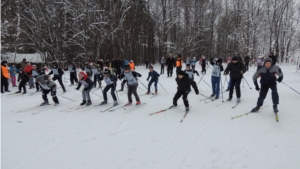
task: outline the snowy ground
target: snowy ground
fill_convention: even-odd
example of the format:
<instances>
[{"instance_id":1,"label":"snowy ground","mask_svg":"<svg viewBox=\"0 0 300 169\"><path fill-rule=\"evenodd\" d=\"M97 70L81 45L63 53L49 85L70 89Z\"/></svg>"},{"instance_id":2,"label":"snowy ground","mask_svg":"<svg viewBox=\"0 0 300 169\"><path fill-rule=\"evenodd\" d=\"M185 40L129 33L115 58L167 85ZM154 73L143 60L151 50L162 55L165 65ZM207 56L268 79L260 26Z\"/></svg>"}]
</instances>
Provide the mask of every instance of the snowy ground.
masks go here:
<instances>
[{"instance_id":1,"label":"snowy ground","mask_svg":"<svg viewBox=\"0 0 300 169\"><path fill-rule=\"evenodd\" d=\"M176 84L174 78L167 78L166 73L160 77L160 83L167 89L168 95L159 85L159 95L153 98L146 96L141 96L141 102L148 104L128 110L119 109L113 112L99 112L109 106L98 107L94 109L84 109L68 112L62 110L76 106L81 102L81 92L74 90L75 86L69 87L69 82L65 82L68 92L62 96L77 100L74 102L58 96L61 104L58 108L50 106L30 111L20 112L16 111L35 106L42 102L41 93L37 93L31 96L27 95L23 96L9 97L5 94L1 95L2 127L2 156L1 160L3 169L79 169L83 168L90 169L100 168L105 169L186 169L238 169L242 168L253 169L296 169L300 167L300 148L299 144L300 136L300 124L299 105L300 95L283 84L277 84L280 97L279 114L279 122L276 122L272 107L270 91L263 105L269 105L257 114L253 114L232 120L231 117L248 112L255 106L258 96L258 92L254 90L252 79L254 67L244 75L253 90L249 88L246 82L241 84L243 102L233 110L232 107L236 102L235 94L232 102L227 102L217 106L215 105L222 103L222 98L216 101L208 103L201 101L204 97L191 92L188 97L192 108L184 121L180 123L184 113L184 105L175 109L151 116L149 114L168 107L172 104L172 99L176 91ZM295 73L295 65L281 65L284 75L284 82L300 92L300 73ZM200 92L205 95L211 95L211 89L202 81L199 86ZM137 71L143 74L141 80L146 86L148 71L144 67L137 67ZM127 95L121 91L118 95L123 105L127 102ZM203 79L210 85L211 70L209 69ZM94 103L102 101L100 97L90 94ZM138 93L143 94L147 91L140 83ZM228 91L224 95L224 100L228 98ZM108 94L109 102L113 102L110 94ZM195 80L198 84L200 77L196 76ZM101 91L97 89L96 94L101 95ZM36 89L28 89L28 92L32 92ZM119 80L117 89L121 88ZM63 91L60 87L58 94ZM12 92L18 90L13 87ZM178 103L183 104L181 98ZM199 65L195 68L200 70Z\"/></svg>"}]
</instances>

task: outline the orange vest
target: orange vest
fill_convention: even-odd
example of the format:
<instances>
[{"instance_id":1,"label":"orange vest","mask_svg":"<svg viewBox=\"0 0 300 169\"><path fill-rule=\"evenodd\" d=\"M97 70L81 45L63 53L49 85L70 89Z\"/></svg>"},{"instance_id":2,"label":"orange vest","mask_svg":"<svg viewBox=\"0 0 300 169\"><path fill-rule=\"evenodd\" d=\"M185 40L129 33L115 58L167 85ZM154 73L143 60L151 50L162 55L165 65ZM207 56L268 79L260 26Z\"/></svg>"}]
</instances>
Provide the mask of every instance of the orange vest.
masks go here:
<instances>
[{"instance_id":1,"label":"orange vest","mask_svg":"<svg viewBox=\"0 0 300 169\"><path fill-rule=\"evenodd\" d=\"M131 70L135 70L135 66L133 62L130 62L129 65Z\"/></svg>"},{"instance_id":2,"label":"orange vest","mask_svg":"<svg viewBox=\"0 0 300 169\"><path fill-rule=\"evenodd\" d=\"M176 67L178 67L182 66L181 61L181 59L177 59L176 63Z\"/></svg>"},{"instance_id":3,"label":"orange vest","mask_svg":"<svg viewBox=\"0 0 300 169\"><path fill-rule=\"evenodd\" d=\"M8 79L9 77L10 79L10 76L8 68L5 66L1 66L1 70L4 77Z\"/></svg>"}]
</instances>

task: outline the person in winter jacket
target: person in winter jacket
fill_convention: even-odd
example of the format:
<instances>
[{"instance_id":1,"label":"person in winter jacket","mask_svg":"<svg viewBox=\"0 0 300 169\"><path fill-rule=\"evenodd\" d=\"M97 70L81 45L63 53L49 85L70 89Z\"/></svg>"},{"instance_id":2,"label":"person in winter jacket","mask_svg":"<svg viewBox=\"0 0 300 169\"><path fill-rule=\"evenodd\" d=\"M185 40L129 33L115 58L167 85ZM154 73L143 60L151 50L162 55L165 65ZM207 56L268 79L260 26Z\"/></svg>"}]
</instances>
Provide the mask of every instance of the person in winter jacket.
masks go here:
<instances>
[{"instance_id":1,"label":"person in winter jacket","mask_svg":"<svg viewBox=\"0 0 300 169\"><path fill-rule=\"evenodd\" d=\"M34 77L32 75L32 66L30 62L27 62L27 64L24 69L24 73L26 73L29 77L30 78L29 81L29 89L33 89L34 87Z\"/></svg>"},{"instance_id":2,"label":"person in winter jacket","mask_svg":"<svg viewBox=\"0 0 300 169\"><path fill-rule=\"evenodd\" d=\"M1 93L4 93L4 91L6 92L10 92L8 88L8 79L10 79L10 77L9 70L7 66L7 61L2 61L1 64Z\"/></svg>"},{"instance_id":3,"label":"person in winter jacket","mask_svg":"<svg viewBox=\"0 0 300 169\"><path fill-rule=\"evenodd\" d=\"M137 77L141 77L142 75L134 71L131 71L129 66L125 66L124 69L124 74L120 76L120 79L123 79L127 81L128 90L127 97L128 95L128 100L129 102L124 106L130 106L132 103L132 97L131 99L132 93L135 97L136 101L136 105L140 105L141 103L139 97L137 93L138 81Z\"/></svg>"},{"instance_id":4,"label":"person in winter jacket","mask_svg":"<svg viewBox=\"0 0 300 169\"><path fill-rule=\"evenodd\" d=\"M161 59L160 58L161 69L160 74L164 74L164 70L166 62L165 58L164 57L163 55Z\"/></svg>"},{"instance_id":5,"label":"person in winter jacket","mask_svg":"<svg viewBox=\"0 0 300 169\"><path fill-rule=\"evenodd\" d=\"M87 61L84 68L84 69L86 73L89 77L92 77L92 74L91 67L88 63Z\"/></svg>"},{"instance_id":6,"label":"person in winter jacket","mask_svg":"<svg viewBox=\"0 0 300 169\"><path fill-rule=\"evenodd\" d=\"M155 89L155 93L156 95L158 91L157 88L157 84L159 79L158 79L160 75L153 69L153 66L150 66L149 69L148 78L147 76L147 81L149 81L150 76L151 78L151 79L149 83L148 84L148 90L146 94L150 94L150 89L153 82L154 84Z\"/></svg>"},{"instance_id":7,"label":"person in winter jacket","mask_svg":"<svg viewBox=\"0 0 300 169\"><path fill-rule=\"evenodd\" d=\"M100 89L101 87L101 82L103 79L102 71L97 67L94 65L92 67L92 71L91 69L93 76L94 74L94 80L93 78L94 82L94 88L95 88L98 81L99 87Z\"/></svg>"},{"instance_id":8,"label":"person in winter jacket","mask_svg":"<svg viewBox=\"0 0 300 169\"><path fill-rule=\"evenodd\" d=\"M122 61L118 60L120 59L118 58L117 57L116 62L115 75L118 76L121 74Z\"/></svg>"},{"instance_id":9,"label":"person in winter jacket","mask_svg":"<svg viewBox=\"0 0 300 169\"><path fill-rule=\"evenodd\" d=\"M76 66L74 62L71 63L67 66L69 67L67 67L63 70L71 72L70 73L70 79L71 85L69 86L73 86L75 81L76 85L78 82L77 74L76 70Z\"/></svg>"},{"instance_id":10,"label":"person in winter jacket","mask_svg":"<svg viewBox=\"0 0 300 169\"><path fill-rule=\"evenodd\" d=\"M190 58L191 57L187 57L186 62L185 61L186 66L190 66L191 63Z\"/></svg>"},{"instance_id":11,"label":"person in winter jacket","mask_svg":"<svg viewBox=\"0 0 300 169\"><path fill-rule=\"evenodd\" d=\"M181 71L182 67L182 56L179 54L177 54L176 65L176 73L178 76L178 72Z\"/></svg>"},{"instance_id":12,"label":"person in winter jacket","mask_svg":"<svg viewBox=\"0 0 300 169\"><path fill-rule=\"evenodd\" d=\"M228 97L227 101L231 101L232 100L233 90L235 86L236 88L237 101L239 104L240 100L241 94L240 88L240 84L243 77L243 75L245 72L246 71L244 66L243 63L239 62L238 63L238 59L235 55L232 59L232 62L228 64L228 65L224 72L224 75L226 75L230 72L231 83L230 86L229 99Z\"/></svg>"},{"instance_id":13,"label":"person in winter jacket","mask_svg":"<svg viewBox=\"0 0 300 169\"><path fill-rule=\"evenodd\" d=\"M247 56L244 58L246 71L250 70L249 69L249 66L250 58L251 57Z\"/></svg>"},{"instance_id":14,"label":"person in winter jacket","mask_svg":"<svg viewBox=\"0 0 300 169\"><path fill-rule=\"evenodd\" d=\"M149 62L147 58L145 61L146 69L148 69Z\"/></svg>"},{"instance_id":15,"label":"person in winter jacket","mask_svg":"<svg viewBox=\"0 0 300 169\"><path fill-rule=\"evenodd\" d=\"M103 62L103 60L99 58L98 59L97 63L101 70L102 72L103 70L103 65L104 67Z\"/></svg>"},{"instance_id":16,"label":"person in winter jacket","mask_svg":"<svg viewBox=\"0 0 300 169\"><path fill-rule=\"evenodd\" d=\"M17 82L16 78L16 74L17 74L19 70L18 69L15 65L16 64L12 64L9 69L11 80L13 88L14 87L18 87L16 85L16 80Z\"/></svg>"},{"instance_id":17,"label":"person in winter jacket","mask_svg":"<svg viewBox=\"0 0 300 169\"><path fill-rule=\"evenodd\" d=\"M82 90L82 94L83 102L80 104L81 106L84 105L88 106L92 104L90 96L90 92L93 87L93 82L85 72L81 71L78 75L79 82L77 87L76 90L79 90L82 84L83 87L84 85L84 89Z\"/></svg>"},{"instance_id":18,"label":"person in winter jacket","mask_svg":"<svg viewBox=\"0 0 300 169\"><path fill-rule=\"evenodd\" d=\"M54 106L55 106L59 105L59 101L56 95L56 89L57 87L54 81L51 80L51 76L47 75L38 75L36 78L36 82L38 83L42 90L42 97L44 101L40 106L50 105L48 100L47 95L48 94L50 93L53 101L55 103Z\"/></svg>"},{"instance_id":19,"label":"person in winter jacket","mask_svg":"<svg viewBox=\"0 0 300 169\"><path fill-rule=\"evenodd\" d=\"M23 60L20 64L22 69L24 70L27 64L27 62L25 58L23 58Z\"/></svg>"},{"instance_id":20,"label":"person in winter jacket","mask_svg":"<svg viewBox=\"0 0 300 169\"><path fill-rule=\"evenodd\" d=\"M22 68L19 69L19 73L18 80L16 81L20 82L19 85L19 91L15 92L17 93L21 93L21 89L23 88L23 94L24 94L28 93L26 91L26 84L29 80L30 77L24 72Z\"/></svg>"},{"instance_id":21,"label":"person in winter jacket","mask_svg":"<svg viewBox=\"0 0 300 169\"><path fill-rule=\"evenodd\" d=\"M40 75L41 71L40 73L40 69L39 71L36 65L32 65L32 77L36 79L37 76ZM35 80L36 91L38 92L40 88L39 87L39 83Z\"/></svg>"},{"instance_id":22,"label":"person in winter jacket","mask_svg":"<svg viewBox=\"0 0 300 169\"><path fill-rule=\"evenodd\" d=\"M196 75L199 76L199 74L196 70L190 69L190 66L186 66L186 70L183 71L187 74L190 79L194 80L194 74L198 74Z\"/></svg>"},{"instance_id":23,"label":"person in winter jacket","mask_svg":"<svg viewBox=\"0 0 300 169\"><path fill-rule=\"evenodd\" d=\"M48 75L52 75L53 73L54 77L52 79L53 81L58 80L58 81L61 86L63 90L63 92L66 92L66 90L62 81L62 77L64 73L62 69L58 67L58 65L55 61L52 65L52 68Z\"/></svg>"},{"instance_id":24,"label":"person in winter jacket","mask_svg":"<svg viewBox=\"0 0 300 169\"><path fill-rule=\"evenodd\" d=\"M273 109L276 114L278 111L277 105L279 104L279 96L277 90L277 85L276 80L280 83L283 79L283 74L280 68L272 63L272 58L268 58L264 60L264 67L256 71L256 72L253 76L253 80L257 91L260 91L258 100L257 101L257 107L253 108L251 112L257 112L263 104L264 99L265 99L269 89L271 89L272 93ZM260 89L256 80L260 77L261 88Z\"/></svg>"},{"instance_id":25,"label":"person in winter jacket","mask_svg":"<svg viewBox=\"0 0 300 169\"><path fill-rule=\"evenodd\" d=\"M272 65L276 65L277 61L277 59L273 52L270 52L269 58L273 59L272 60Z\"/></svg>"},{"instance_id":26,"label":"person in winter jacket","mask_svg":"<svg viewBox=\"0 0 300 169\"><path fill-rule=\"evenodd\" d=\"M215 99L219 99L220 89L221 72L224 70L222 64L222 59L213 59L213 58L210 60L210 64L213 66L212 73L211 81L212 85L212 95L209 97L214 97L215 95Z\"/></svg>"},{"instance_id":27,"label":"person in winter jacket","mask_svg":"<svg viewBox=\"0 0 300 169\"><path fill-rule=\"evenodd\" d=\"M107 70L103 72L103 77L104 75L103 79L106 84L106 86L103 90L102 92L103 94L104 101L99 104L102 105L107 104L107 99L108 101L107 94L108 90L112 89L111 90L111 94L114 101L114 105L112 106L117 106L118 104L117 99L115 93L117 82L116 84L117 80L117 77L115 75L111 74L109 70Z\"/></svg>"},{"instance_id":28,"label":"person in winter jacket","mask_svg":"<svg viewBox=\"0 0 300 169\"><path fill-rule=\"evenodd\" d=\"M195 66L197 62L196 57L193 57L193 59L191 61L192 70L195 70Z\"/></svg>"},{"instance_id":29,"label":"person in winter jacket","mask_svg":"<svg viewBox=\"0 0 300 169\"><path fill-rule=\"evenodd\" d=\"M135 65L132 59L129 64L131 72L132 71L136 70L135 69Z\"/></svg>"},{"instance_id":30,"label":"person in winter jacket","mask_svg":"<svg viewBox=\"0 0 300 169\"><path fill-rule=\"evenodd\" d=\"M262 66L263 68L263 62L264 58L262 56L260 58L259 56L256 60L257 68L258 71Z\"/></svg>"},{"instance_id":31,"label":"person in winter jacket","mask_svg":"<svg viewBox=\"0 0 300 169\"><path fill-rule=\"evenodd\" d=\"M123 79L122 83L121 83L121 89L117 91L123 91L124 89L125 84L127 83L127 80L125 80ZM119 80L122 80L123 77L125 77L125 75L124 75L124 69L122 69L121 74L118 77ZM122 78L121 78L122 77Z\"/></svg>"},{"instance_id":32,"label":"person in winter jacket","mask_svg":"<svg viewBox=\"0 0 300 169\"><path fill-rule=\"evenodd\" d=\"M173 70L175 67L175 58L174 60L173 55L174 54L170 53L168 59L166 60L167 70L167 77L172 77L173 71Z\"/></svg>"},{"instance_id":33,"label":"person in winter jacket","mask_svg":"<svg viewBox=\"0 0 300 169\"><path fill-rule=\"evenodd\" d=\"M177 102L180 97L182 96L183 101L187 112L188 110L189 112L189 104L187 96L191 90L191 86L193 87L196 93L197 96L199 93L197 86L195 81L191 80L184 71L179 71L176 79L174 80L177 82L178 88L177 86L177 91L173 99L173 106L177 107Z\"/></svg>"},{"instance_id":34,"label":"person in winter jacket","mask_svg":"<svg viewBox=\"0 0 300 169\"><path fill-rule=\"evenodd\" d=\"M204 55L200 56L202 57L201 64L202 69L201 73L204 74L206 74L206 59Z\"/></svg>"}]
</instances>

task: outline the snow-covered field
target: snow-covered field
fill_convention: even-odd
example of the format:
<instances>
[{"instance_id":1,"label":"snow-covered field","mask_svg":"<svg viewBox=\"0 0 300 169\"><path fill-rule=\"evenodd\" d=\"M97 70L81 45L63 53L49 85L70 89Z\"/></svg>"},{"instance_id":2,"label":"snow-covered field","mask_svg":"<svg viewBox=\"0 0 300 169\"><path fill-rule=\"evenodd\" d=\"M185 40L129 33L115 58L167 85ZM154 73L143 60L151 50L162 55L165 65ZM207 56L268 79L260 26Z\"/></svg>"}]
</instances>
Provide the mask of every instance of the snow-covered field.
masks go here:
<instances>
[{"instance_id":1,"label":"snow-covered field","mask_svg":"<svg viewBox=\"0 0 300 169\"><path fill-rule=\"evenodd\" d=\"M230 117L249 112L256 104L258 94L251 79L255 69L252 66L245 76L252 90L248 86L246 82L241 84L242 96L242 102L233 110L232 106L236 103L236 94L232 101L216 106L222 102L222 98L213 102L205 103L203 96L191 92L188 97L192 108L182 123L180 122L184 114L184 106L151 116L149 114L170 106L177 87L174 78L167 78L166 71L159 80L168 93L159 86L159 95L153 98L149 96L141 96L141 102L146 104L140 107L133 106L128 110L120 109L113 112L99 112L112 104L91 109L86 108L67 112L62 110L76 106L82 101L81 92L77 91L74 86L69 87L69 82L65 82L67 92L63 96L76 100L76 103L59 96L60 106L48 106L29 111L17 112L20 110L39 105L42 101L41 93L37 93L31 96L27 95L22 96L8 97L6 93L1 95L2 129L2 156L1 160L3 169L119 169L242 169L300 169L300 95L283 84L278 84L278 90L280 98L279 113L279 122L276 122L272 107L271 93L270 90L264 104L269 106L257 113L234 119ZM284 76L283 82L300 92L300 73L296 73L295 65L282 65ZM210 87L202 81L199 86L200 93L208 96L212 93ZM141 81L147 86L148 70L143 67L137 67L137 72L142 73ZM123 92L117 92L122 105L127 102L127 95ZM209 69L203 79L210 85L211 69ZM91 93L93 104L103 99ZM139 94L144 94L146 90L140 83L138 91ZM224 101L228 98L229 92L224 92ZM109 91L108 98L111 104L112 98ZM102 96L100 89L94 93ZM195 80L198 84L200 77L196 76ZM28 93L36 91L34 89L28 89ZM116 88L120 90L120 80ZM52 99L48 96L50 103L54 104ZM58 91L58 95L62 93L61 87ZM183 105L181 98L177 103ZM11 88L12 93L18 88ZM155 69L160 72L157 64ZM195 69L200 70L199 64ZM223 85L225 79L222 75ZM68 79L69 73L65 72Z\"/></svg>"}]
</instances>

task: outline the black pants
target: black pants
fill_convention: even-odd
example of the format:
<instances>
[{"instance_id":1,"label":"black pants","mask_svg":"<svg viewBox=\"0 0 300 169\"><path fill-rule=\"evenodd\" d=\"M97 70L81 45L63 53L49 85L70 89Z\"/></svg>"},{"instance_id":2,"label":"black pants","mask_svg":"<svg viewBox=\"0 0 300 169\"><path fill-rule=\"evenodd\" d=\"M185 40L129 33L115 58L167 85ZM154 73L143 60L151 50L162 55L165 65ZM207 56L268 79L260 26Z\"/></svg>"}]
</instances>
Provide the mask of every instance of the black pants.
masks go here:
<instances>
[{"instance_id":1,"label":"black pants","mask_svg":"<svg viewBox=\"0 0 300 169\"><path fill-rule=\"evenodd\" d=\"M202 71L202 74L206 74L206 66L207 65L203 64L201 65L202 69L201 73Z\"/></svg>"},{"instance_id":2,"label":"black pants","mask_svg":"<svg viewBox=\"0 0 300 169\"><path fill-rule=\"evenodd\" d=\"M148 63L146 63L146 70L148 67Z\"/></svg>"},{"instance_id":3,"label":"black pants","mask_svg":"<svg viewBox=\"0 0 300 169\"><path fill-rule=\"evenodd\" d=\"M173 67L171 66L172 67L168 66L167 72L168 78L169 76L172 77L173 71Z\"/></svg>"},{"instance_id":4,"label":"black pants","mask_svg":"<svg viewBox=\"0 0 300 169\"><path fill-rule=\"evenodd\" d=\"M121 89L119 90L123 91L124 89L124 87L127 82L127 80L123 80L121 84Z\"/></svg>"},{"instance_id":5,"label":"black pants","mask_svg":"<svg viewBox=\"0 0 300 169\"><path fill-rule=\"evenodd\" d=\"M78 78L77 80L76 72L70 72L70 80L72 85L74 84L74 80L77 84L78 82Z\"/></svg>"},{"instance_id":6,"label":"black pants","mask_svg":"<svg viewBox=\"0 0 300 169\"><path fill-rule=\"evenodd\" d=\"M248 71L249 67L249 62L247 62L245 63L246 71Z\"/></svg>"},{"instance_id":7,"label":"black pants","mask_svg":"<svg viewBox=\"0 0 300 169\"><path fill-rule=\"evenodd\" d=\"M94 86L95 88L98 81L99 87L101 87L101 82L99 76L100 75L94 75L94 80L93 84L94 82Z\"/></svg>"},{"instance_id":8,"label":"black pants","mask_svg":"<svg viewBox=\"0 0 300 169\"><path fill-rule=\"evenodd\" d=\"M182 91L178 90L173 99L173 105L177 105L178 98L179 99L182 95L182 97L185 107L189 107L189 103L187 97L189 93L189 91Z\"/></svg>"},{"instance_id":9,"label":"black pants","mask_svg":"<svg viewBox=\"0 0 300 169\"><path fill-rule=\"evenodd\" d=\"M35 84L37 92L38 90L39 92L40 87L38 82L36 80Z\"/></svg>"},{"instance_id":10,"label":"black pants","mask_svg":"<svg viewBox=\"0 0 300 169\"><path fill-rule=\"evenodd\" d=\"M176 76L178 76L178 72L181 71L182 67L180 66L178 67L176 67Z\"/></svg>"},{"instance_id":11,"label":"black pants","mask_svg":"<svg viewBox=\"0 0 300 169\"><path fill-rule=\"evenodd\" d=\"M120 68L117 68L115 71L116 76L120 76L121 72Z\"/></svg>"},{"instance_id":12,"label":"black pants","mask_svg":"<svg viewBox=\"0 0 300 169\"><path fill-rule=\"evenodd\" d=\"M66 91L62 81L62 77L58 76L53 75L55 76L52 78L53 81L58 80L58 81L61 86L64 92L65 91Z\"/></svg>"},{"instance_id":13,"label":"black pants","mask_svg":"<svg viewBox=\"0 0 300 169\"><path fill-rule=\"evenodd\" d=\"M160 74L164 74L164 69L165 65L163 64L161 64L161 70Z\"/></svg>"},{"instance_id":14,"label":"black pants","mask_svg":"<svg viewBox=\"0 0 300 169\"><path fill-rule=\"evenodd\" d=\"M4 77L1 77L1 92L8 91L8 79ZM3 89L4 89L4 90L3 91Z\"/></svg>"},{"instance_id":15,"label":"black pants","mask_svg":"<svg viewBox=\"0 0 300 169\"><path fill-rule=\"evenodd\" d=\"M272 96L272 100L274 105L280 104L279 103L279 96L277 90L277 85L275 81L274 83L266 85L261 85L261 88L259 97L257 103L258 106L262 106L263 104L263 102L267 95L269 89L271 89L272 93L271 92Z\"/></svg>"},{"instance_id":16,"label":"black pants","mask_svg":"<svg viewBox=\"0 0 300 169\"><path fill-rule=\"evenodd\" d=\"M232 98L234 86L236 88L236 92L237 98L240 98L241 96L240 85L242 78L235 79L231 78L230 90L229 94L229 98Z\"/></svg>"},{"instance_id":17,"label":"black pants","mask_svg":"<svg viewBox=\"0 0 300 169\"><path fill-rule=\"evenodd\" d=\"M44 101L48 101L47 94L51 92L52 99L54 103L59 103L58 98L56 96L56 91L47 90L43 90L42 93L42 97Z\"/></svg>"},{"instance_id":18,"label":"black pants","mask_svg":"<svg viewBox=\"0 0 300 169\"><path fill-rule=\"evenodd\" d=\"M195 65L192 65L192 70L195 70Z\"/></svg>"},{"instance_id":19,"label":"black pants","mask_svg":"<svg viewBox=\"0 0 300 169\"><path fill-rule=\"evenodd\" d=\"M132 93L134 95L137 102L140 101L139 97L137 93L137 89L138 85L130 86L128 84L128 99L131 104L132 102L132 97L131 99Z\"/></svg>"},{"instance_id":20,"label":"black pants","mask_svg":"<svg viewBox=\"0 0 300 169\"><path fill-rule=\"evenodd\" d=\"M20 93L22 88L23 88L23 90L26 94L26 84L28 81L21 80L21 82L19 84L19 89Z\"/></svg>"},{"instance_id":21,"label":"black pants","mask_svg":"<svg viewBox=\"0 0 300 169\"><path fill-rule=\"evenodd\" d=\"M111 85L107 85L102 92L104 97L103 97L105 101L109 100L107 98L107 94L108 90L112 89L111 90L111 94L113 98L114 101L118 100L117 99L115 93L116 86L113 84Z\"/></svg>"}]
</instances>

